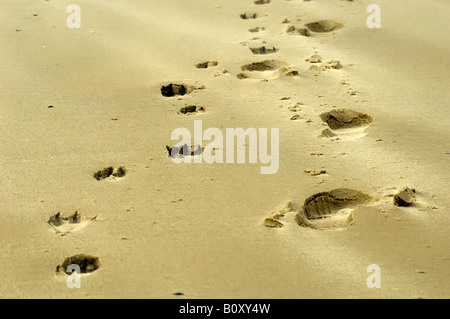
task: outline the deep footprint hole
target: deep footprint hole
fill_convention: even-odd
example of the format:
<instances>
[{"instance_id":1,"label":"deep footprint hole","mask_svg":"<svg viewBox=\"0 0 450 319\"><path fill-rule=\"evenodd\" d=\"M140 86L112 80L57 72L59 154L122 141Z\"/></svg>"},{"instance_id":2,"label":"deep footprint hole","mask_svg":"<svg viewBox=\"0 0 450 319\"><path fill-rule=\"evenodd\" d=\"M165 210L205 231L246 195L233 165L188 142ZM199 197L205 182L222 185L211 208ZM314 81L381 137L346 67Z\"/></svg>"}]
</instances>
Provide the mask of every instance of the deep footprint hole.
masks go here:
<instances>
[{"instance_id":1,"label":"deep footprint hole","mask_svg":"<svg viewBox=\"0 0 450 319\"><path fill-rule=\"evenodd\" d=\"M62 271L69 275L73 274L71 273L69 266L71 265L75 265L79 266L81 274L94 272L96 270L100 267L100 262L99 257L88 255L82 254L78 254L65 259L62 265L58 265L56 269L57 272Z\"/></svg>"},{"instance_id":2,"label":"deep footprint hole","mask_svg":"<svg viewBox=\"0 0 450 319\"><path fill-rule=\"evenodd\" d=\"M161 88L161 94L165 97L182 96L186 94L187 94L187 89L185 85L181 84L175 84L171 83L171 84L164 86L164 84Z\"/></svg>"}]
</instances>

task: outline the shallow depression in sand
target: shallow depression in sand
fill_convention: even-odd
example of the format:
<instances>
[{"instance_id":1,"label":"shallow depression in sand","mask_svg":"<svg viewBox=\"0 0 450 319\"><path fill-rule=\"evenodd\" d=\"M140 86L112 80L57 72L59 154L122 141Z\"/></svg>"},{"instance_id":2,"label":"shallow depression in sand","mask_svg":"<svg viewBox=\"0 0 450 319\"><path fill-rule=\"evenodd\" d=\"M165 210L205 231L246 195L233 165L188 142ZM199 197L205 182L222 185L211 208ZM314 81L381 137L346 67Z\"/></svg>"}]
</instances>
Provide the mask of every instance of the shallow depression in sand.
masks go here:
<instances>
[{"instance_id":1,"label":"shallow depression in sand","mask_svg":"<svg viewBox=\"0 0 450 319\"><path fill-rule=\"evenodd\" d=\"M214 67L218 65L218 62L216 61L204 61L206 62L197 63L195 66L196 68L201 69L206 69L212 67Z\"/></svg>"},{"instance_id":2,"label":"shallow depression in sand","mask_svg":"<svg viewBox=\"0 0 450 319\"><path fill-rule=\"evenodd\" d=\"M371 196L357 190L344 188L340 188L315 194L309 197L305 200L302 208L297 215L297 221L300 226L309 227L317 229L321 229L342 228L347 226L353 222L353 208L361 204L368 204L371 200Z\"/></svg>"},{"instance_id":3,"label":"shallow depression in sand","mask_svg":"<svg viewBox=\"0 0 450 319\"><path fill-rule=\"evenodd\" d=\"M306 24L305 25L308 29L314 32L321 33L325 33L330 32L343 27L343 24L330 20L321 20L319 21Z\"/></svg>"},{"instance_id":4,"label":"shallow depression in sand","mask_svg":"<svg viewBox=\"0 0 450 319\"><path fill-rule=\"evenodd\" d=\"M236 76L240 79L246 79L248 78L264 80L276 79L283 75L289 76L293 76L298 75L298 71L289 68L288 63L278 60L266 60L264 61L256 62L248 64L241 66L242 72Z\"/></svg>"},{"instance_id":5,"label":"shallow depression in sand","mask_svg":"<svg viewBox=\"0 0 450 319\"><path fill-rule=\"evenodd\" d=\"M366 114L358 112L353 110L347 109L337 109L329 112L323 113L320 116L323 121L333 130L346 129L348 128L363 127L367 126L373 122L372 117Z\"/></svg>"}]
</instances>

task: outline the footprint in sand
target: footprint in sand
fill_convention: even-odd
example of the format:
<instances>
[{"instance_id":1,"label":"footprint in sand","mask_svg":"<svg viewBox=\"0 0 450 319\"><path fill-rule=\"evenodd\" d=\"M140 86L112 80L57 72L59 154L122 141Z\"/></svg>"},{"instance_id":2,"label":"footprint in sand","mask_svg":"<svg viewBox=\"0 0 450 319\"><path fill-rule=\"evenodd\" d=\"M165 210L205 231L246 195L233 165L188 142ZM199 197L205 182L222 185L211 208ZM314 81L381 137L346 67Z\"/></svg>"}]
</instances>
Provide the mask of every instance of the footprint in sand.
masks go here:
<instances>
[{"instance_id":1,"label":"footprint in sand","mask_svg":"<svg viewBox=\"0 0 450 319\"><path fill-rule=\"evenodd\" d=\"M97 270L100 266L100 262L99 257L88 255L82 254L78 254L65 259L62 265L58 265L56 268L56 272L65 272L68 276L72 274L73 269L70 269L69 265L78 265L80 269L81 274L86 274L91 273Z\"/></svg>"},{"instance_id":2,"label":"footprint in sand","mask_svg":"<svg viewBox=\"0 0 450 319\"><path fill-rule=\"evenodd\" d=\"M271 3L271 0L257 0L253 2L255 3L254 4L258 5L269 4Z\"/></svg>"},{"instance_id":3,"label":"footprint in sand","mask_svg":"<svg viewBox=\"0 0 450 319\"><path fill-rule=\"evenodd\" d=\"M321 20L319 21L306 24L305 25L310 31L318 33L328 33L344 27L344 25L340 23L330 20Z\"/></svg>"},{"instance_id":4,"label":"footprint in sand","mask_svg":"<svg viewBox=\"0 0 450 319\"><path fill-rule=\"evenodd\" d=\"M201 69L206 69L212 67L214 67L218 65L218 62L216 61L204 61L206 62L197 63L195 66L196 68Z\"/></svg>"},{"instance_id":5,"label":"footprint in sand","mask_svg":"<svg viewBox=\"0 0 450 319\"><path fill-rule=\"evenodd\" d=\"M249 31L250 32L255 33L259 32L263 32L265 31L265 27L252 27L254 28L250 28Z\"/></svg>"},{"instance_id":6,"label":"footprint in sand","mask_svg":"<svg viewBox=\"0 0 450 319\"><path fill-rule=\"evenodd\" d=\"M241 19L247 20L248 19L255 19L260 18L260 15L257 13L244 13L240 15Z\"/></svg>"},{"instance_id":7,"label":"footprint in sand","mask_svg":"<svg viewBox=\"0 0 450 319\"><path fill-rule=\"evenodd\" d=\"M66 217L61 216L60 212L50 217L48 224L52 227L52 231L59 235L64 236L70 233L79 231L95 220L97 216L91 218L83 219L77 210L73 215Z\"/></svg>"},{"instance_id":8,"label":"footprint in sand","mask_svg":"<svg viewBox=\"0 0 450 319\"><path fill-rule=\"evenodd\" d=\"M183 145L178 147L171 147L166 145L166 149L168 153L168 156L172 158L182 158L186 157L193 156L201 155L204 149L200 147L200 145L189 146L186 144Z\"/></svg>"},{"instance_id":9,"label":"footprint in sand","mask_svg":"<svg viewBox=\"0 0 450 319\"><path fill-rule=\"evenodd\" d=\"M201 106L194 105L191 105L183 107L178 111L178 114L193 115L191 114L205 113L205 108Z\"/></svg>"},{"instance_id":10,"label":"footprint in sand","mask_svg":"<svg viewBox=\"0 0 450 319\"><path fill-rule=\"evenodd\" d=\"M249 79L247 78L265 80L276 79L283 75L289 76L293 76L298 75L298 72L289 68L289 66L286 62L277 60L264 60L266 61L257 62L241 66L242 73L240 73L236 76L240 79Z\"/></svg>"},{"instance_id":11,"label":"footprint in sand","mask_svg":"<svg viewBox=\"0 0 450 319\"><path fill-rule=\"evenodd\" d=\"M189 94L197 90L206 88L203 86L198 86L186 84L177 84L171 83L167 85L163 85L161 88L161 94L165 97L183 96L187 94Z\"/></svg>"},{"instance_id":12,"label":"footprint in sand","mask_svg":"<svg viewBox=\"0 0 450 319\"><path fill-rule=\"evenodd\" d=\"M318 37L323 36L331 32L344 27L344 25L340 23L330 20L321 20L319 21L305 24L305 26L301 28L291 25L286 29L286 33L293 35L299 35L309 37Z\"/></svg>"},{"instance_id":13,"label":"footprint in sand","mask_svg":"<svg viewBox=\"0 0 450 319\"><path fill-rule=\"evenodd\" d=\"M123 166L118 167L120 168L115 169L111 166L100 170L93 175L93 177L99 181L101 180L108 179L115 180L115 179L124 177L127 174L128 170Z\"/></svg>"},{"instance_id":14,"label":"footprint in sand","mask_svg":"<svg viewBox=\"0 0 450 319\"><path fill-rule=\"evenodd\" d=\"M320 71L324 71L328 69L342 69L343 67L340 61L335 60L331 60L320 64L317 64L317 62L309 62L314 64L310 66L310 70Z\"/></svg>"},{"instance_id":15,"label":"footprint in sand","mask_svg":"<svg viewBox=\"0 0 450 319\"><path fill-rule=\"evenodd\" d=\"M257 55L261 55L272 54L276 53L280 50L279 49L275 47L270 47L262 46L260 47L250 48L253 54Z\"/></svg>"},{"instance_id":16,"label":"footprint in sand","mask_svg":"<svg viewBox=\"0 0 450 319\"><path fill-rule=\"evenodd\" d=\"M297 28L296 26L292 25L288 26L288 27L285 32L288 34L293 35L299 35L308 37L312 35L311 34L308 29L304 28Z\"/></svg>"},{"instance_id":17,"label":"footprint in sand","mask_svg":"<svg viewBox=\"0 0 450 319\"><path fill-rule=\"evenodd\" d=\"M337 109L329 112L323 113L319 116L322 120L329 128L325 129L320 136L321 137L335 138L344 139L353 139L363 137L366 135L366 128L373 122L373 118L369 115L352 110L348 109Z\"/></svg>"},{"instance_id":18,"label":"footprint in sand","mask_svg":"<svg viewBox=\"0 0 450 319\"><path fill-rule=\"evenodd\" d=\"M291 201L287 201L284 206L283 208L279 209L276 210L271 213L270 216L264 219L263 224L265 227L274 228L280 228L284 226L283 221L284 216L285 218L285 214L293 211L293 205Z\"/></svg>"},{"instance_id":19,"label":"footprint in sand","mask_svg":"<svg viewBox=\"0 0 450 319\"><path fill-rule=\"evenodd\" d=\"M352 224L354 220L353 211L358 205L371 203L372 197L357 190L342 188L315 194L305 200L303 206L296 216L296 220L299 225L304 227L308 227L316 229L331 229L344 228Z\"/></svg>"}]
</instances>

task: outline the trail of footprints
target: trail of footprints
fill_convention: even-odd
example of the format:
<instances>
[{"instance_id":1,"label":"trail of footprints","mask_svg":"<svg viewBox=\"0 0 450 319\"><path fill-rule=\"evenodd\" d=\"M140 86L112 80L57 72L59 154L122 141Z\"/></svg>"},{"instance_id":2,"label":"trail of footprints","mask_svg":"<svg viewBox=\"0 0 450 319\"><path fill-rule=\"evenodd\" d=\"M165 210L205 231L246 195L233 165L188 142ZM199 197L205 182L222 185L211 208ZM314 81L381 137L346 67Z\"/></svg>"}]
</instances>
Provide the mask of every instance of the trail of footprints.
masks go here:
<instances>
[{"instance_id":1,"label":"trail of footprints","mask_svg":"<svg viewBox=\"0 0 450 319\"><path fill-rule=\"evenodd\" d=\"M287 215L296 214L292 219L300 226L319 230L336 229L344 229L354 223L355 218L353 212L356 207L363 205L367 206L379 204L378 197L366 194L358 190L343 188L339 188L314 194L305 199L301 208L295 213L292 202L288 201L283 208L276 210L263 220L263 225L272 228L283 228ZM350 109L337 108L322 113L318 116L326 127L318 137L332 140L352 140L364 137L367 129L373 122L373 118L367 114ZM298 71L294 70L286 61L274 59L250 63L241 67L242 72L236 76L240 79L250 79L269 80L276 79L283 75L298 75ZM282 24L289 24L284 32L288 35L295 35L314 38L320 38L334 36L336 32L345 26L341 23L326 19L311 22L301 25L290 24L290 20L286 18L281 21ZM338 60L323 61L322 57L316 53L304 60L312 65L308 68L312 71L322 72L328 70L339 70L344 67ZM393 202L385 202L399 206L410 206L416 204L416 193L407 187L394 194L387 195L393 197ZM312 119L306 119L301 112L304 105L300 102L291 103L289 97L282 97L281 101L290 103L288 110L295 113L290 119L294 121L302 120L306 123L311 123ZM281 49L265 45L258 47L250 47L251 52L256 55L276 53ZM305 169L305 173L315 177L329 174L324 168L318 170L310 169ZM258 19L261 15L252 12L240 15L242 19ZM259 33L267 31L265 26L254 26L248 30L252 33ZM348 79L342 79L339 84L350 86ZM349 87L345 94L356 95L356 92ZM271 1L255 1L255 4L269 4ZM302 20L297 18L297 23ZM243 46L248 44L244 41Z\"/></svg>"},{"instance_id":2,"label":"trail of footprints","mask_svg":"<svg viewBox=\"0 0 450 319\"><path fill-rule=\"evenodd\" d=\"M357 190L345 188L338 188L313 194L305 199L301 208L296 211L290 200L281 208L276 210L263 220L263 225L270 228L282 228L289 219L296 222L300 226L318 230L337 229L344 229L354 222L354 209L361 205L374 205L380 202L376 197ZM367 128L372 124L374 118L364 113L349 109L333 109L318 115L326 127L319 136L320 138L339 139L363 137ZM241 66L241 72L236 75L238 80L255 79L263 81L273 80L283 76L299 76L299 72L288 63L278 59L267 59L259 61L248 63ZM284 32L288 35L297 35L307 37L323 37L334 35L336 31L344 27L341 23L330 20L319 20L300 25L289 24ZM56 235L63 236L78 232L96 220L97 216L84 218L77 210L74 214L65 217L59 212L49 218L48 223ZM72 271L69 266L76 264L84 275L98 270L101 265L99 257L83 254L78 254L66 258L62 263L56 267L56 271L71 275ZM161 95L166 98L178 98L195 93L206 88L202 85L185 83L165 83L160 87ZM394 205L407 207L417 205L417 196L415 190L406 187L394 193L383 194L384 198L391 198ZM129 171L123 166L116 168L110 166L93 173L93 179L98 182L111 181L117 181L125 177ZM310 70L320 72L330 69L338 70L343 67L338 60L324 61L317 52L304 60L311 64ZM196 156L201 154L203 149L196 145L184 145L177 148L166 145L167 156L175 157ZM301 113L304 106L301 102L292 103L289 97L282 97L283 102L291 103L288 110L296 114L289 118L294 121L302 120L306 123L311 123L312 119L306 119ZM276 55L281 49L263 42L263 46L249 46L250 51L254 56L265 55ZM206 112L206 107L193 104L180 107L177 113L180 116L196 116ZM200 70L217 69L220 63L214 60L209 60L196 63L194 67ZM246 12L239 15L242 20L258 21L266 16L255 12ZM310 169L305 169L305 173L315 177L327 175L327 170L323 168L318 170ZM254 26L247 30L251 33L265 33L266 26ZM258 6L271 4L271 0L255 0L254 5ZM220 69L214 76L219 76L229 72L225 69ZM341 79L340 84L349 86L348 79ZM291 21L286 18L280 22L287 25ZM419 206L424 208L424 200L419 200ZM314 152L310 154L321 157L322 153ZM353 95L354 91L350 87L347 93ZM302 21L297 17L297 22Z\"/></svg>"}]
</instances>

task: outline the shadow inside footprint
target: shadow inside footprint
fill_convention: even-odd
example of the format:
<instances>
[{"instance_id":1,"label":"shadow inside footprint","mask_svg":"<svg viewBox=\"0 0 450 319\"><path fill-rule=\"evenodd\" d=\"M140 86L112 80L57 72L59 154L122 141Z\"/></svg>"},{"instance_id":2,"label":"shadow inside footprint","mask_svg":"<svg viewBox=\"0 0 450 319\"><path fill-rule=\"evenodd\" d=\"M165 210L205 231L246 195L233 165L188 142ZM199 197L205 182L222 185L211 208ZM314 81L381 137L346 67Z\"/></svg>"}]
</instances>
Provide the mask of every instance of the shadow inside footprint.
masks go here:
<instances>
[{"instance_id":1,"label":"shadow inside footprint","mask_svg":"<svg viewBox=\"0 0 450 319\"><path fill-rule=\"evenodd\" d=\"M94 176L95 179L100 180L104 179L108 177L112 174L114 170L113 167L107 167L95 173Z\"/></svg>"},{"instance_id":2,"label":"shadow inside footprint","mask_svg":"<svg viewBox=\"0 0 450 319\"><path fill-rule=\"evenodd\" d=\"M251 71L249 72L258 71L260 72L265 71L273 71L278 69L286 65L286 63L280 61L274 60L264 60L266 61L257 62L245 65L244 64L241 68L242 71Z\"/></svg>"},{"instance_id":3,"label":"shadow inside footprint","mask_svg":"<svg viewBox=\"0 0 450 319\"><path fill-rule=\"evenodd\" d=\"M198 63L194 66L197 68L202 69L206 69L212 67L214 67L218 65L218 62L216 61L207 61L205 62Z\"/></svg>"},{"instance_id":4,"label":"shadow inside footprint","mask_svg":"<svg viewBox=\"0 0 450 319\"><path fill-rule=\"evenodd\" d=\"M278 52L279 49L274 47L270 48L270 47L261 46L263 47L251 48L250 49L254 55L259 55L268 54L272 54Z\"/></svg>"},{"instance_id":5,"label":"shadow inside footprint","mask_svg":"<svg viewBox=\"0 0 450 319\"><path fill-rule=\"evenodd\" d=\"M112 173L112 176L120 178L125 176L127 172L128 171L124 168L126 167L120 166L122 167L117 168L115 172Z\"/></svg>"},{"instance_id":6,"label":"shadow inside footprint","mask_svg":"<svg viewBox=\"0 0 450 319\"><path fill-rule=\"evenodd\" d=\"M343 188L341 189L334 189L328 192L322 192L314 195L306 199L303 206L303 211L308 219L318 219L327 217L344 208L353 207L359 204L364 203L369 201L371 197L357 190Z\"/></svg>"},{"instance_id":7,"label":"shadow inside footprint","mask_svg":"<svg viewBox=\"0 0 450 319\"><path fill-rule=\"evenodd\" d=\"M113 176L119 178L123 177L127 174L127 170L125 167L121 166L115 170L114 169L112 166L105 168L97 172L93 175L95 179L97 179L99 181L107 178L111 176Z\"/></svg>"},{"instance_id":8,"label":"shadow inside footprint","mask_svg":"<svg viewBox=\"0 0 450 319\"><path fill-rule=\"evenodd\" d=\"M50 217L48 223L52 228L55 232L55 233L59 235L64 236L73 232L76 232L82 229L88 225L98 217L96 216L90 218L86 218L82 219L81 215L77 210L73 215L66 217L61 216L60 212Z\"/></svg>"},{"instance_id":9,"label":"shadow inside footprint","mask_svg":"<svg viewBox=\"0 0 450 319\"><path fill-rule=\"evenodd\" d=\"M345 227L353 222L353 208L361 204L366 204L370 202L372 197L357 190L341 188L325 192L318 193L306 199L301 210L296 217L297 223L301 226L311 227L316 229L337 228Z\"/></svg>"},{"instance_id":10,"label":"shadow inside footprint","mask_svg":"<svg viewBox=\"0 0 450 319\"><path fill-rule=\"evenodd\" d=\"M80 215L77 210L74 214L68 217L62 217L60 213L61 212L59 212L53 216L48 220L48 224L49 224L56 227L63 225L65 223L77 224L81 222L81 215Z\"/></svg>"},{"instance_id":11,"label":"shadow inside footprint","mask_svg":"<svg viewBox=\"0 0 450 319\"><path fill-rule=\"evenodd\" d=\"M161 88L161 94L166 97L172 97L178 95L184 96L187 92L187 88L182 84L181 85L177 84L172 84L172 83L164 87L163 85Z\"/></svg>"},{"instance_id":12,"label":"shadow inside footprint","mask_svg":"<svg viewBox=\"0 0 450 319\"><path fill-rule=\"evenodd\" d=\"M258 79L263 81L267 81L272 79L276 79L284 75L287 76L295 76L299 75L297 71L291 69L287 63L282 61L276 60L264 60L266 61L257 62L241 66L242 72L236 75L240 79Z\"/></svg>"},{"instance_id":13,"label":"shadow inside footprint","mask_svg":"<svg viewBox=\"0 0 450 319\"><path fill-rule=\"evenodd\" d=\"M343 24L330 20L321 20L319 21L306 24L304 25L310 30L317 33L327 33L343 27Z\"/></svg>"},{"instance_id":14,"label":"shadow inside footprint","mask_svg":"<svg viewBox=\"0 0 450 319\"><path fill-rule=\"evenodd\" d=\"M256 19L260 16L256 13L245 13L240 15L241 19Z\"/></svg>"},{"instance_id":15,"label":"shadow inside footprint","mask_svg":"<svg viewBox=\"0 0 450 319\"><path fill-rule=\"evenodd\" d=\"M259 32L263 32L265 31L265 27L252 27L254 28L250 28L249 31L250 32L254 33Z\"/></svg>"},{"instance_id":16,"label":"shadow inside footprint","mask_svg":"<svg viewBox=\"0 0 450 319\"><path fill-rule=\"evenodd\" d=\"M366 114L358 112L348 109L337 109L329 112L323 113L320 116L323 121L333 130L361 127L367 126L373 122L373 118Z\"/></svg>"},{"instance_id":17,"label":"shadow inside footprint","mask_svg":"<svg viewBox=\"0 0 450 319\"><path fill-rule=\"evenodd\" d=\"M205 111L204 107L200 106L193 105L189 105L181 108L180 109L178 113L183 114L189 114L204 113Z\"/></svg>"},{"instance_id":18,"label":"shadow inside footprint","mask_svg":"<svg viewBox=\"0 0 450 319\"><path fill-rule=\"evenodd\" d=\"M73 265L77 265L80 269L80 273L90 273L98 269L100 265L99 257L95 257L90 255L80 254L66 258L63 263L64 264L56 266L56 271L58 272L62 271L71 276L73 270L68 266Z\"/></svg>"},{"instance_id":19,"label":"shadow inside footprint","mask_svg":"<svg viewBox=\"0 0 450 319\"><path fill-rule=\"evenodd\" d=\"M200 145L196 145L190 147L186 144L183 145L178 147L171 147L166 145L166 149L168 153L168 156L172 158L184 158L182 157L201 155L204 148L201 148Z\"/></svg>"}]
</instances>

